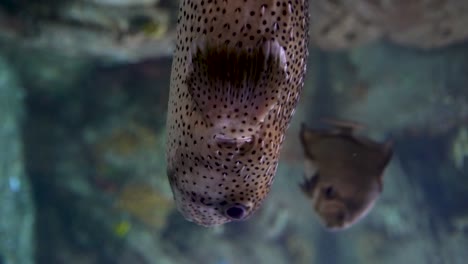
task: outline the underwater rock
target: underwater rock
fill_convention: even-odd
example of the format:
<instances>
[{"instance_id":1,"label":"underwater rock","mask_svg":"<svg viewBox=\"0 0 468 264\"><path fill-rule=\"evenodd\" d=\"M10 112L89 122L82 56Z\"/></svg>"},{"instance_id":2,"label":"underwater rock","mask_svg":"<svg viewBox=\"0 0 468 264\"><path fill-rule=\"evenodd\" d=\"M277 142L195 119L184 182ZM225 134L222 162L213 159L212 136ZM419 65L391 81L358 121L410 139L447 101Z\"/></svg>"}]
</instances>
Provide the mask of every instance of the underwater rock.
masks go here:
<instances>
[{"instance_id":1,"label":"underwater rock","mask_svg":"<svg viewBox=\"0 0 468 264\"><path fill-rule=\"evenodd\" d=\"M167 215L172 212L171 193L165 172L163 145L165 141L163 127L167 98L167 90L158 88L165 85L167 60L157 60L150 62L113 66L96 65L90 69L91 75L80 76L66 92L59 92L46 89L30 89L27 99L28 115L25 132L28 167L37 193L39 240L38 258L40 263L136 263L193 263L177 255L171 255L163 249L167 243L159 239L161 232L168 226ZM70 114L69 108L74 108L78 115ZM59 80L52 78L49 83L56 84Z\"/></svg>"},{"instance_id":2,"label":"underwater rock","mask_svg":"<svg viewBox=\"0 0 468 264\"><path fill-rule=\"evenodd\" d=\"M50 97L65 97L72 93L74 88L79 89L75 84L85 77L94 67L93 60L86 58L65 55L42 50L32 50L16 49L9 47L4 47L10 50L8 56L15 70L21 78L23 86L27 93L41 93Z\"/></svg>"},{"instance_id":3,"label":"underwater rock","mask_svg":"<svg viewBox=\"0 0 468 264\"><path fill-rule=\"evenodd\" d=\"M337 111L340 118L353 120L364 124L379 136L391 134L395 136L403 134L424 135L433 136L444 133L468 120L468 93L466 87L467 78L466 69L468 65L468 52L466 45L442 50L421 52L387 44L377 43L356 49L349 53L350 62L354 65L356 77L355 83L348 83L346 88L337 96L351 98L350 94L361 88L355 86L362 85L366 86L363 94L340 104Z\"/></svg>"},{"instance_id":4,"label":"underwater rock","mask_svg":"<svg viewBox=\"0 0 468 264\"><path fill-rule=\"evenodd\" d=\"M94 28L98 30L118 33L119 38L131 38L140 33L142 37L158 39L164 37L169 25L169 15L167 10L159 9L153 6L149 7L139 6L132 8L109 6L93 5L81 2L70 2L60 6L60 10L57 12L58 20L64 23L75 23L83 27Z\"/></svg>"},{"instance_id":5,"label":"underwater rock","mask_svg":"<svg viewBox=\"0 0 468 264\"><path fill-rule=\"evenodd\" d=\"M336 50L356 47L377 39L383 35L383 31L375 23L360 17L349 11L347 7L338 1L318 0L312 0L310 4L311 15L310 16L310 38L312 43L325 50Z\"/></svg>"},{"instance_id":6,"label":"underwater rock","mask_svg":"<svg viewBox=\"0 0 468 264\"><path fill-rule=\"evenodd\" d=\"M154 196L142 201L137 199L147 194L141 193L125 194L125 190L119 193L116 184L111 181L97 183L94 176L96 169L90 161L86 159L86 152L81 142L68 131L59 136L56 130L65 130L59 126L54 127L50 126L49 134L54 138L47 138L47 134L35 140L55 143L53 148L47 150L55 153L55 160L45 160L50 168L48 174L40 168L34 173L40 176L33 179L39 195L38 204L38 210L41 220L38 224L41 228L38 237L40 243L38 252L42 263L142 263L172 263L190 263L177 260L177 256L169 256L162 246L164 242L159 239L160 233L155 231L153 227L149 227L136 221L140 217L146 217L142 211L133 212L134 208L141 205L143 209L153 209L156 216L155 226L162 229L165 225L165 217L171 208L148 208L158 204L166 206L164 197ZM56 215L57 221L49 221L52 214ZM37 142L29 142L35 145L29 148L37 149ZM152 217L151 212L147 212L148 217ZM122 212L123 208L130 213ZM47 153L49 159L51 154Z\"/></svg>"},{"instance_id":7,"label":"underwater rock","mask_svg":"<svg viewBox=\"0 0 468 264\"><path fill-rule=\"evenodd\" d=\"M167 56L171 55L173 50L173 32L169 30L172 19L170 11L148 3L134 2L131 8L125 5L101 5L87 1L65 1L59 4L55 4L39 2L33 5L19 4L14 8L27 15L23 16L9 10L0 4L0 40L25 48L43 48L62 52L69 55L93 57L101 57L116 61L137 61L148 58Z\"/></svg>"},{"instance_id":8,"label":"underwater rock","mask_svg":"<svg viewBox=\"0 0 468 264\"><path fill-rule=\"evenodd\" d=\"M17 264L30 264L34 263L34 229L35 215L34 208L29 180L27 177L23 161L23 148L21 128L23 105L23 93L10 68L7 61L0 57L0 145L2 149L0 152L0 232L1 236L0 243L0 263Z\"/></svg>"},{"instance_id":9,"label":"underwater rock","mask_svg":"<svg viewBox=\"0 0 468 264\"><path fill-rule=\"evenodd\" d=\"M438 48L462 41L467 39L468 35L468 29L466 25L468 22L468 2L456 0L414 0L410 1L394 0L346 0L347 4L356 14L377 24L386 32L389 39L396 43L427 49L432 48Z\"/></svg>"},{"instance_id":10,"label":"underwater rock","mask_svg":"<svg viewBox=\"0 0 468 264\"><path fill-rule=\"evenodd\" d=\"M312 0L311 16L311 20L316 20L316 23L311 23L312 41L322 48L329 50L351 48L367 43L382 37L386 38L396 43L409 46L426 49L443 47L455 43L462 42L468 38L468 29L466 25L468 21L468 2L456 0L414 0L410 1L394 0L343 0L339 1L317 0Z\"/></svg>"}]
</instances>

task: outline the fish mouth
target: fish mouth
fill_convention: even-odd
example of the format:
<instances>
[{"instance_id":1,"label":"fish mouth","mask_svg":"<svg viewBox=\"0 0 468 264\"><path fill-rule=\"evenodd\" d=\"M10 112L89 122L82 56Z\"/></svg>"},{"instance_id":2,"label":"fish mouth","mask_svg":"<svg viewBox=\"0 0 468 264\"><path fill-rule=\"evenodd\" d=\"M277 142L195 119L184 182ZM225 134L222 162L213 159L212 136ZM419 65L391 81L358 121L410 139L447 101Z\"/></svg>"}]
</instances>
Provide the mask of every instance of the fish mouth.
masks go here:
<instances>
[{"instance_id":1,"label":"fish mouth","mask_svg":"<svg viewBox=\"0 0 468 264\"><path fill-rule=\"evenodd\" d=\"M247 209L245 206L241 205L232 205L234 206L227 207L224 211L225 216L232 220L240 220L244 219L247 215Z\"/></svg>"},{"instance_id":2,"label":"fish mouth","mask_svg":"<svg viewBox=\"0 0 468 264\"><path fill-rule=\"evenodd\" d=\"M345 205L339 202L330 202L326 203L321 206L319 212L318 210L319 215L327 229L332 230L340 230L345 228L349 225L347 222L347 211Z\"/></svg>"}]
</instances>

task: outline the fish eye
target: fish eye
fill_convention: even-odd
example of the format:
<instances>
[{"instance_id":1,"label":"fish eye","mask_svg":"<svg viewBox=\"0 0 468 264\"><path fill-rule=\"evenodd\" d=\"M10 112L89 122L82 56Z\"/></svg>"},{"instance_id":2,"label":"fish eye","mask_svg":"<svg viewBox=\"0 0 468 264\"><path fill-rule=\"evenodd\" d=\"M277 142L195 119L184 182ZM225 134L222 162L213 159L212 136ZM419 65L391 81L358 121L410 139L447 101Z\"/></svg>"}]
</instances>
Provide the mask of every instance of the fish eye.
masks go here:
<instances>
[{"instance_id":1,"label":"fish eye","mask_svg":"<svg viewBox=\"0 0 468 264\"><path fill-rule=\"evenodd\" d=\"M323 189L323 192L326 199L330 200L336 198L336 191L334 187L330 185Z\"/></svg>"},{"instance_id":2,"label":"fish eye","mask_svg":"<svg viewBox=\"0 0 468 264\"><path fill-rule=\"evenodd\" d=\"M246 214L246 209L244 206L240 205L233 205L235 206L228 207L225 211L225 215L230 218L235 220L239 220L243 218Z\"/></svg>"}]
</instances>

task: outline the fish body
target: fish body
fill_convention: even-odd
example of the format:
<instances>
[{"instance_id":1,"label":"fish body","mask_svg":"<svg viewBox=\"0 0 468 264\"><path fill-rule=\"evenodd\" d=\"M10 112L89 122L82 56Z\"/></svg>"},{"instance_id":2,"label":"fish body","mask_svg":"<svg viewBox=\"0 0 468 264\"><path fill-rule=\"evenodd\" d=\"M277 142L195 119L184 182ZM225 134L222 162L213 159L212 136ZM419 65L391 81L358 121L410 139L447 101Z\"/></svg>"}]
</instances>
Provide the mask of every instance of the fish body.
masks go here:
<instances>
[{"instance_id":1,"label":"fish body","mask_svg":"<svg viewBox=\"0 0 468 264\"><path fill-rule=\"evenodd\" d=\"M168 177L178 210L189 220L204 226L219 225L230 221L247 219L259 207L269 192L277 167L279 155L285 132L292 117L303 86L308 50L308 1L302 0L289 1L257 0L182 0L179 11L176 47L172 69L167 120L167 141L166 152Z\"/></svg>"},{"instance_id":2,"label":"fish body","mask_svg":"<svg viewBox=\"0 0 468 264\"><path fill-rule=\"evenodd\" d=\"M357 127L353 124L340 122L342 123L334 123L335 128L328 130L316 130L310 129L303 125L301 129L300 135L305 155L305 180L301 185L302 191L312 199L314 210L326 228L330 230L339 230L347 228L356 223L366 215L373 206L383 189L382 180L384 171L392 156L392 148L390 143L379 143L364 137L353 135Z\"/></svg>"}]
</instances>

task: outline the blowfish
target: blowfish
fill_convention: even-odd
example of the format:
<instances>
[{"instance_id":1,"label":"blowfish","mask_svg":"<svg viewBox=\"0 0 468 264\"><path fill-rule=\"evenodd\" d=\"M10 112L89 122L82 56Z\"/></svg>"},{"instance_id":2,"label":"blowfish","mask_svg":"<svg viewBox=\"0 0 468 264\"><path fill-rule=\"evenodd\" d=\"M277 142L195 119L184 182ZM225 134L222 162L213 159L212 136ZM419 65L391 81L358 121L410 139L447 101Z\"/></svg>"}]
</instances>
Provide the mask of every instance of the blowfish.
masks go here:
<instances>
[{"instance_id":1,"label":"blowfish","mask_svg":"<svg viewBox=\"0 0 468 264\"><path fill-rule=\"evenodd\" d=\"M284 135L292 117L303 86L308 50L308 0L285 1L273 0L182 0L179 12L176 47L172 69L167 120L167 140L166 153L168 178L178 210L188 220L204 226L213 226L236 220L244 220L256 211L269 192L276 170Z\"/></svg>"},{"instance_id":2,"label":"blowfish","mask_svg":"<svg viewBox=\"0 0 468 264\"><path fill-rule=\"evenodd\" d=\"M391 142L378 143L367 138L354 135L357 125L343 122L334 122L334 129L328 130L312 130L303 125L300 132L300 137L305 155L305 180L300 186L305 195L312 199L313 207L315 211L325 228L329 230L340 230L348 228L359 221L370 211L383 189L382 179L384 171L392 156Z\"/></svg>"}]
</instances>

